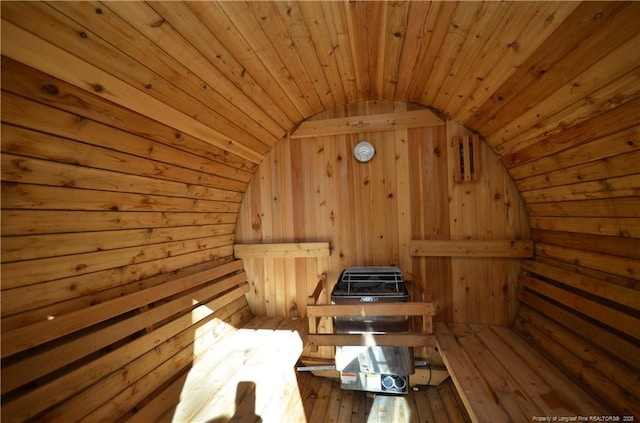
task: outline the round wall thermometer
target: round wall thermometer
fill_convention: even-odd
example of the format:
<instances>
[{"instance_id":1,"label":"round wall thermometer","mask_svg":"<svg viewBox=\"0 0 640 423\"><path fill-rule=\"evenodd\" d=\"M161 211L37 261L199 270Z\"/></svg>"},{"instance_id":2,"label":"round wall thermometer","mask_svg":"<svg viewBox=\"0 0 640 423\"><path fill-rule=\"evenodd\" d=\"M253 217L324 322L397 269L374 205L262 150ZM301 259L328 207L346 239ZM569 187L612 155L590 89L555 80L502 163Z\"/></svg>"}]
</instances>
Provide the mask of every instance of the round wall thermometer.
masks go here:
<instances>
[{"instance_id":1,"label":"round wall thermometer","mask_svg":"<svg viewBox=\"0 0 640 423\"><path fill-rule=\"evenodd\" d=\"M358 161L363 163L367 162L371 160L375 154L375 149L373 145L367 141L361 141L354 147L354 156Z\"/></svg>"}]
</instances>

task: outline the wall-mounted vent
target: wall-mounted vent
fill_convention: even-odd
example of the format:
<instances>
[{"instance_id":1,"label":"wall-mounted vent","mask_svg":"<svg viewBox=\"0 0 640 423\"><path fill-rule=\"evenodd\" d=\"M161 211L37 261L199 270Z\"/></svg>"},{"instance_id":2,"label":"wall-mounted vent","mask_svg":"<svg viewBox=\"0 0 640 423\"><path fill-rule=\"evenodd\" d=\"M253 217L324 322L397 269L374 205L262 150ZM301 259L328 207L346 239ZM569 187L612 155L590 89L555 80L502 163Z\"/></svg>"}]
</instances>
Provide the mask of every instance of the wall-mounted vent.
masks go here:
<instances>
[{"instance_id":1,"label":"wall-mounted vent","mask_svg":"<svg viewBox=\"0 0 640 423\"><path fill-rule=\"evenodd\" d=\"M479 139L478 135L464 136L456 136L452 138L454 162L454 181L458 182L478 181L480 164L480 152Z\"/></svg>"}]
</instances>

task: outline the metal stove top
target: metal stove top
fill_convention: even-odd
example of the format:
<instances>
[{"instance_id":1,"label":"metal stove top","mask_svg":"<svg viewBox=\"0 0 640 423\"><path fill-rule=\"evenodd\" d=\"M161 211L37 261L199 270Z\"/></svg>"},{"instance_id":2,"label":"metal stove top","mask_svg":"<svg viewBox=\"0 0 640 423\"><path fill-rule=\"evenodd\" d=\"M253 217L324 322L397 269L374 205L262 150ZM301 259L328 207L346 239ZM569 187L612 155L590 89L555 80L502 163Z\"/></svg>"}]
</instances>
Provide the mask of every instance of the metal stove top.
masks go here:
<instances>
[{"instance_id":1,"label":"metal stove top","mask_svg":"<svg viewBox=\"0 0 640 423\"><path fill-rule=\"evenodd\" d=\"M407 289L402 277L402 272L398 267L388 266L375 266L371 267L351 267L344 270L335 285L331 295L337 297L359 295L377 295L381 296L392 295L407 295Z\"/></svg>"}]
</instances>

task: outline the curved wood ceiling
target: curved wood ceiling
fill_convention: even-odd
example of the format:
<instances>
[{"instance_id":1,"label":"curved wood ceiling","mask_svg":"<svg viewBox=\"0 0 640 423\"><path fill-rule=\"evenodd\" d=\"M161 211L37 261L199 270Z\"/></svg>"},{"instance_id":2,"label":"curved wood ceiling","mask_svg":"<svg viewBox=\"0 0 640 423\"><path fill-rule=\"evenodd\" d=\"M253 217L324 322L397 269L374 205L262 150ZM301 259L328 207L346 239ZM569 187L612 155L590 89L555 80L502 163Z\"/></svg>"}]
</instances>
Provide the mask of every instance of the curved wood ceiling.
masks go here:
<instances>
[{"instance_id":1,"label":"curved wood ceiling","mask_svg":"<svg viewBox=\"0 0 640 423\"><path fill-rule=\"evenodd\" d=\"M532 158L527 149L593 116L632 100L637 96L637 79L640 5L635 2L464 2L148 2L65 2L57 3L3 7L3 17L17 26L5 24L5 35L23 38L26 30L51 42L77 62L75 83L84 87L92 79L105 78L105 96L257 163L283 135L304 119L338 105L368 99L392 99L432 106L482 135L510 169ZM35 39L31 44L37 52L42 43ZM13 55L9 44L5 54Z\"/></svg>"}]
</instances>

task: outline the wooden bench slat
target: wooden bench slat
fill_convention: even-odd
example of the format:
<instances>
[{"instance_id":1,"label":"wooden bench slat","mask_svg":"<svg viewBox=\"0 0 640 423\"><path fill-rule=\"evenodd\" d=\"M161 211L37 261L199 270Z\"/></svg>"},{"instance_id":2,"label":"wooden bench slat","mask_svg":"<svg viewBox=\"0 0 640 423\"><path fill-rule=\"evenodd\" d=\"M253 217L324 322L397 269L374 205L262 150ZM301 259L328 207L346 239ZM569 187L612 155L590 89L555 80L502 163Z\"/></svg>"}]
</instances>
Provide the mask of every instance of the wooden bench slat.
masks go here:
<instances>
[{"instance_id":1,"label":"wooden bench slat","mask_svg":"<svg viewBox=\"0 0 640 423\"><path fill-rule=\"evenodd\" d=\"M594 403L593 398L585 393L581 387L568 378L556 367L545 358L512 329L508 327L493 327L492 329L507 346L519 356L522 361L526 362L531 369L554 391L556 396L560 397L564 403L564 407L579 411L584 414L593 415L597 415L603 411L602 408ZM549 402L548 407L557 406L552 396L540 391L540 395L545 402ZM537 386L530 385L532 389L539 387ZM574 411L565 415L576 414Z\"/></svg>"},{"instance_id":2,"label":"wooden bench slat","mask_svg":"<svg viewBox=\"0 0 640 423\"><path fill-rule=\"evenodd\" d=\"M246 276L242 273L224 279L206 287L157 307L153 308L124 320L68 342L51 351L47 350L11 365L3 370L2 393L6 392L47 373L68 364L138 331L146 328L155 323L189 309L193 307L194 298L208 299L224 291L239 285L246 280Z\"/></svg>"},{"instance_id":3,"label":"wooden bench slat","mask_svg":"<svg viewBox=\"0 0 640 423\"><path fill-rule=\"evenodd\" d=\"M44 321L4 333L2 337L2 345L1 358L23 351L68 334L101 322L123 313L136 309L146 304L151 303L196 286L207 281L215 279L229 273L243 268L242 261L238 260L204 271L177 279L168 284L164 284L109 301L55 318L49 321Z\"/></svg>"},{"instance_id":4,"label":"wooden bench slat","mask_svg":"<svg viewBox=\"0 0 640 423\"><path fill-rule=\"evenodd\" d=\"M509 421L506 413L496 402L491 389L465 351L459 345L455 335L450 331L444 323L435 323L435 333L437 340L437 345L453 381L473 422L496 422Z\"/></svg>"},{"instance_id":5,"label":"wooden bench slat","mask_svg":"<svg viewBox=\"0 0 640 423\"><path fill-rule=\"evenodd\" d=\"M418 334L414 333L398 334L387 333L385 334L310 334L308 337L308 343L313 346L388 346L423 347L435 347L435 336L428 334Z\"/></svg>"},{"instance_id":6,"label":"wooden bench slat","mask_svg":"<svg viewBox=\"0 0 640 423\"><path fill-rule=\"evenodd\" d=\"M405 303L369 303L347 304L321 305L307 305L307 317L313 317L355 316L434 316L434 307L432 302L407 302Z\"/></svg>"},{"instance_id":7,"label":"wooden bench slat","mask_svg":"<svg viewBox=\"0 0 640 423\"><path fill-rule=\"evenodd\" d=\"M445 323L436 323L436 336L442 357L466 408L473 422L514 421L530 420L534 416L554 416L603 415L609 412L599 404L598 400L590 396L579 386L570 381L562 372L510 328L497 326Z\"/></svg>"},{"instance_id":8,"label":"wooden bench slat","mask_svg":"<svg viewBox=\"0 0 640 423\"><path fill-rule=\"evenodd\" d=\"M13 401L3 404L2 411L2 418L13 421L24 420L50 407L67 399L95 383L96 388L103 396L106 392L100 384L109 376L120 378L119 371L127 372L126 366L131 362L132 358L139 359L148 354L157 355L154 348L163 344L187 329L193 331L210 319L215 310L224 306L248 291L248 283L210 302L199 307L204 311L196 321L192 315L186 315L171 322L115 350L44 385L32 390ZM70 406L73 402L68 401L63 404L61 409L53 412L69 413L75 417L80 414L78 408ZM98 405L104 402L104 397L99 395L89 396ZM89 406L90 402L81 396L72 398L85 406ZM156 356L150 363L158 364ZM122 387L122 380L114 386ZM175 344L179 342L172 343L171 348L175 348ZM83 392L89 394L89 389Z\"/></svg>"},{"instance_id":9,"label":"wooden bench slat","mask_svg":"<svg viewBox=\"0 0 640 423\"><path fill-rule=\"evenodd\" d=\"M503 371L508 373L513 381L517 382L519 391L526 400L537 408L538 412L543 415L570 415L575 412L566 407L563 401L558 398L559 393L554 391L544 379L538 375L534 367L531 367L530 362L515 352L511 343L507 344L506 340L513 341L513 338L500 338L496 333L497 327L481 325L469 325L479 339L480 338L486 349L492 352L494 356L500 359L503 364L509 363L503 366ZM545 361L537 361L537 371L542 371L547 367ZM509 329L502 334L508 336Z\"/></svg>"},{"instance_id":10,"label":"wooden bench slat","mask_svg":"<svg viewBox=\"0 0 640 423\"><path fill-rule=\"evenodd\" d=\"M488 384L493 390L493 395L504 410L514 421L527 421L533 416L537 415L539 411L522 393L523 389L518 380L514 379L505 367L505 362L509 367L516 366L522 366L521 362L517 361L513 363L502 361L504 358L495 357L495 351L491 350L484 345L479 337L482 333L468 330L469 326L448 324L449 329L453 330L461 347L465 350L468 356L473 358L474 364L479 370ZM460 330L466 332L461 334Z\"/></svg>"}]
</instances>

